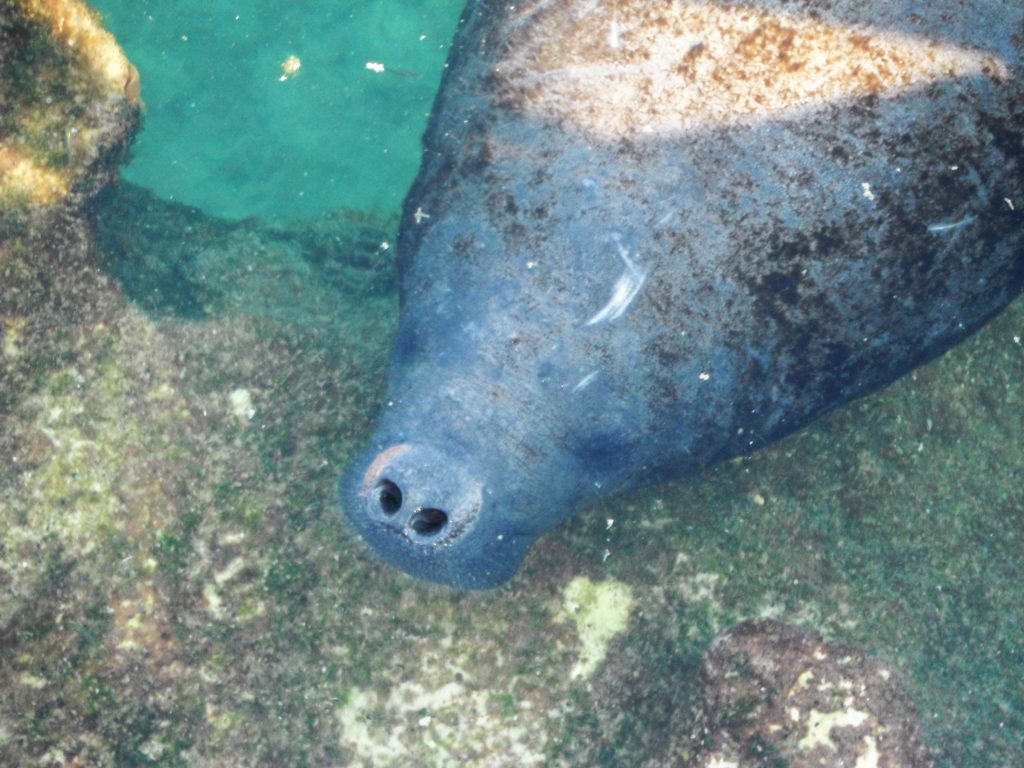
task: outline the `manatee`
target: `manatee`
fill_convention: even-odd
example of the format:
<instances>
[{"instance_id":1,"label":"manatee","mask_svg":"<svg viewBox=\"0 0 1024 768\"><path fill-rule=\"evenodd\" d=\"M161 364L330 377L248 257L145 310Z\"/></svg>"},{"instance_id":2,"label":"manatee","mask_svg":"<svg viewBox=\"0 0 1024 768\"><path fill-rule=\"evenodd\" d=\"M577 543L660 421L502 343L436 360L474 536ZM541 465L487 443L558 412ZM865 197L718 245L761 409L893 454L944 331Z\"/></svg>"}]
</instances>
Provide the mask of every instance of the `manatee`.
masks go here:
<instances>
[{"instance_id":1,"label":"manatee","mask_svg":"<svg viewBox=\"0 0 1024 768\"><path fill-rule=\"evenodd\" d=\"M1024 286L1024 6L1017 0L676 0L542 0L520 3L473 0L463 13L423 143L422 166L405 202L398 241L400 320L386 399L367 452L350 466L340 484L341 506L355 529L384 560L418 577L463 588L493 588L510 578L537 537L592 501L754 451L842 404L876 390L959 342L1005 307Z\"/></svg>"}]
</instances>

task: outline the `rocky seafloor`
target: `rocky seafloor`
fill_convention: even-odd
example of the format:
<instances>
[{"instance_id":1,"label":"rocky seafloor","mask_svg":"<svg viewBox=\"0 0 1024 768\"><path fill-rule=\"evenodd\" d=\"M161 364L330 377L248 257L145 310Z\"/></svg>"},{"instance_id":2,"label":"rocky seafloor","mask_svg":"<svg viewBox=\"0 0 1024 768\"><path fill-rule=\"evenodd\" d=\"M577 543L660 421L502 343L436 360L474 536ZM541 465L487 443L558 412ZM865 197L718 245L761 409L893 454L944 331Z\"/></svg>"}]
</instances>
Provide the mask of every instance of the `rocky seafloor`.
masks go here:
<instances>
[{"instance_id":1,"label":"rocky seafloor","mask_svg":"<svg viewBox=\"0 0 1024 768\"><path fill-rule=\"evenodd\" d=\"M754 455L590 509L539 542L512 583L488 593L465 593L417 582L384 565L343 525L334 486L344 464L366 437L382 395L397 312L393 255L394 223L344 211L292 228L219 221L125 184L97 193L111 180L140 114L131 66L76 1L2 0L0 12L3 117L0 121L0 765L377 766L821 766L869 765L927 765L930 759L947 768L1024 764L1024 454L1024 304L1020 301L966 343L887 388Z\"/></svg>"}]
</instances>

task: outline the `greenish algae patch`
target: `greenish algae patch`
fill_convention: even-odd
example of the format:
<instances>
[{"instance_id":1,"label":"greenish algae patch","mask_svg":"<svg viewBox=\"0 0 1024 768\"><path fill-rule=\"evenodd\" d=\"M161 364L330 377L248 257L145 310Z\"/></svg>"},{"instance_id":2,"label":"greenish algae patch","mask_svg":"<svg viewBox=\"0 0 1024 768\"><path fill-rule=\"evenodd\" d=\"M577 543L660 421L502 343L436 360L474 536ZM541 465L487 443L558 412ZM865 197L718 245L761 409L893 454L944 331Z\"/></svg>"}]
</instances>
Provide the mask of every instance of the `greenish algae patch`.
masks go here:
<instances>
[{"instance_id":1,"label":"greenish algae patch","mask_svg":"<svg viewBox=\"0 0 1024 768\"><path fill-rule=\"evenodd\" d=\"M158 530L161 513L168 508L166 504L139 504L123 491L122 479L131 474L139 448L174 433L178 422L189 416L182 400L176 399L166 383L138 394L157 407L148 407L146 421L125 420L123 406L137 382L117 364L125 349L102 350L87 372L79 367L60 370L51 375L41 391L27 398L23 408L32 415L20 431L19 439L33 451L27 458L33 468L23 475L24 518L5 530L6 544L13 548L23 541L55 537L72 557L84 555L107 537L131 535L130 529Z\"/></svg>"},{"instance_id":2,"label":"greenish algae patch","mask_svg":"<svg viewBox=\"0 0 1024 768\"><path fill-rule=\"evenodd\" d=\"M574 622L581 647L578 659L571 670L571 678L589 677L605 658L610 641L625 630L634 601L632 590L629 585L611 580L595 583L583 576L571 580L564 588L562 613L558 614L560 620Z\"/></svg>"}]
</instances>

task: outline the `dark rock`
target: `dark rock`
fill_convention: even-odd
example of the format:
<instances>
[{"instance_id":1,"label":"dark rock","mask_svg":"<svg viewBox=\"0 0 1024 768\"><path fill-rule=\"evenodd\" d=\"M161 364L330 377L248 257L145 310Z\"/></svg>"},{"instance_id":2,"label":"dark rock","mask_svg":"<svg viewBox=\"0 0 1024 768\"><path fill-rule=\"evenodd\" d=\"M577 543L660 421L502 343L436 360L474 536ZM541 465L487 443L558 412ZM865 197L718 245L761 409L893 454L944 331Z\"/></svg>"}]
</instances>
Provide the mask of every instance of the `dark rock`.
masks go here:
<instances>
[{"instance_id":1,"label":"dark rock","mask_svg":"<svg viewBox=\"0 0 1024 768\"><path fill-rule=\"evenodd\" d=\"M703 693L692 742L701 744L694 759L685 764L694 768L753 768L757 766L881 768L926 768L932 764L923 740L923 730L916 707L890 665L856 648L826 641L820 634L774 621L756 620L741 623L717 638L705 658L701 673Z\"/></svg>"}]
</instances>

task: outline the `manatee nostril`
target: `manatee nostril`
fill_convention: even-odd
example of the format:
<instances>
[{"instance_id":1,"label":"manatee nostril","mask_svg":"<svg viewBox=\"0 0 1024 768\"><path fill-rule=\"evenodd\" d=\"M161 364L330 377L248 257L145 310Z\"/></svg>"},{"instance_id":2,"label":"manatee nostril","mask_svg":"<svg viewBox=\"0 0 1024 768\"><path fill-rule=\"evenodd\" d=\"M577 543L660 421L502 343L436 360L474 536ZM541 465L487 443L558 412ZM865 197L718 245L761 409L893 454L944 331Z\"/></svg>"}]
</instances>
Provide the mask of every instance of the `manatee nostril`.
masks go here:
<instances>
[{"instance_id":1,"label":"manatee nostril","mask_svg":"<svg viewBox=\"0 0 1024 768\"><path fill-rule=\"evenodd\" d=\"M378 495L378 499L381 510L388 516L394 515L401 508L403 499L402 492L398 485L388 479L383 479L377 483L376 488Z\"/></svg>"},{"instance_id":2,"label":"manatee nostril","mask_svg":"<svg viewBox=\"0 0 1024 768\"><path fill-rule=\"evenodd\" d=\"M410 526L414 532L422 536L432 536L438 534L446 525L448 521L448 516L443 510L432 508L420 508L415 511L410 520Z\"/></svg>"}]
</instances>

